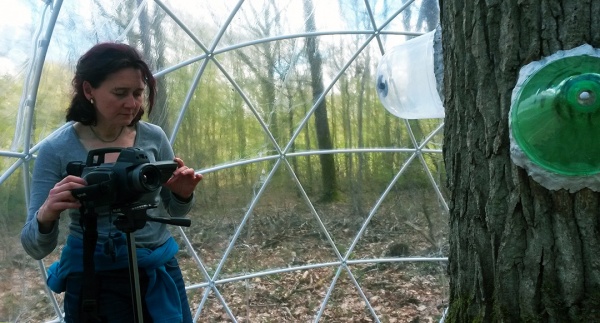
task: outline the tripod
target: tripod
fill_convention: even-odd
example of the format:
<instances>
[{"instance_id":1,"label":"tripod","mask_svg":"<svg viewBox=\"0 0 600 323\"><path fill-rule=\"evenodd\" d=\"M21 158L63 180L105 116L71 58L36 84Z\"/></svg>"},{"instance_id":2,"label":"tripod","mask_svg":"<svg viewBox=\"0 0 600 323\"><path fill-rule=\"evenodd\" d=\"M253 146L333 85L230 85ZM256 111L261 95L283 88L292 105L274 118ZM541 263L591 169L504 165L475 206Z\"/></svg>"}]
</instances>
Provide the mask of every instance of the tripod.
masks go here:
<instances>
[{"instance_id":1,"label":"tripod","mask_svg":"<svg viewBox=\"0 0 600 323\"><path fill-rule=\"evenodd\" d=\"M173 218L153 217L147 216L147 209L156 208L155 204L133 204L122 207L113 208L112 213L119 214L113 223L114 223L118 230L124 232L126 236L128 255L128 262L131 290L134 322L143 322L142 300L140 286L134 231L143 228L148 221L156 222L173 225L190 227L191 220L183 218ZM84 322L100 322L97 312L97 305L95 280L94 251L97 240L97 215L93 207L89 206L85 207L85 216L82 211L82 218L85 229L83 240L84 244L83 258L84 276L85 277L82 294L82 313Z\"/></svg>"}]
</instances>

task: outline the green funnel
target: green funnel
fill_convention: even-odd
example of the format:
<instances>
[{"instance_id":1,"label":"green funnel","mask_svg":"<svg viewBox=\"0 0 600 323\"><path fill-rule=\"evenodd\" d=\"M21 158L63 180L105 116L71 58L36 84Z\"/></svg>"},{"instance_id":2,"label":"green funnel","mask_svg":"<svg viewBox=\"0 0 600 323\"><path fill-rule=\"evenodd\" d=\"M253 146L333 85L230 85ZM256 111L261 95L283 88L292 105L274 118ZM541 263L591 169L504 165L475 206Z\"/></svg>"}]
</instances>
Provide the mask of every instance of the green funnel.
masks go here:
<instances>
[{"instance_id":1,"label":"green funnel","mask_svg":"<svg viewBox=\"0 0 600 323\"><path fill-rule=\"evenodd\" d=\"M533 163L549 172L566 176L586 176L600 174L600 57L588 55L579 55L559 58L548 63L527 77L513 99L510 116L512 135L518 146Z\"/></svg>"}]
</instances>

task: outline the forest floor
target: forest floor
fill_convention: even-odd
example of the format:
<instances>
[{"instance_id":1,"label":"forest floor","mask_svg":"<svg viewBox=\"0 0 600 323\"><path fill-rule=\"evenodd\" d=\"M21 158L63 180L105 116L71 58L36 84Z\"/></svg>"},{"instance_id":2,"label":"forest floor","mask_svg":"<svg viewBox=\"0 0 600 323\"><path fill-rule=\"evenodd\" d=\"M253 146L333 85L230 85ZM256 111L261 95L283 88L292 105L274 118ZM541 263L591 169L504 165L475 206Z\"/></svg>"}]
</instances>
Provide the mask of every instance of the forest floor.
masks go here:
<instances>
[{"instance_id":1,"label":"forest floor","mask_svg":"<svg viewBox=\"0 0 600 323\"><path fill-rule=\"evenodd\" d=\"M185 246L174 230L174 234L182 246L179 257L184 277L189 286L188 295L193 314L199 314L198 322L231 322L233 317L239 322L313 322L318 315L320 322L390 322L439 322L447 305L448 284L445 262L405 262L355 263L341 266L336 257L331 257L331 251L319 243L324 240L309 229L278 213L280 221L271 226L276 232L266 233L257 231L270 226L257 223L254 231L241 238L239 245L231 250L228 261L220 263L232 230L223 230L226 220L204 220L201 228L193 227L184 230L205 266L204 271L199 269L195 257L185 252ZM0 322L46 322L57 318L46 292L38 264L23 253L18 236L2 237L3 249L0 264ZM357 250L355 259L372 258L367 255L398 257L432 256L422 254L431 249L424 241L422 231L414 230L415 225L407 226L396 236L402 236L402 246L407 246L415 251L406 255L390 253L391 243L389 222L381 221L373 224L368 238ZM338 237L348 230L344 225L332 226L331 235ZM214 289L206 289L207 277L212 277L220 270ZM58 249L43 261L46 266L58 258ZM237 279L241 274L260 273L246 279ZM284 269L276 273L268 273L273 268ZM58 305L61 308L61 295L57 295ZM427 226L424 219L420 225ZM225 233L215 235L219 230ZM366 306L365 298L371 306Z\"/></svg>"}]
</instances>

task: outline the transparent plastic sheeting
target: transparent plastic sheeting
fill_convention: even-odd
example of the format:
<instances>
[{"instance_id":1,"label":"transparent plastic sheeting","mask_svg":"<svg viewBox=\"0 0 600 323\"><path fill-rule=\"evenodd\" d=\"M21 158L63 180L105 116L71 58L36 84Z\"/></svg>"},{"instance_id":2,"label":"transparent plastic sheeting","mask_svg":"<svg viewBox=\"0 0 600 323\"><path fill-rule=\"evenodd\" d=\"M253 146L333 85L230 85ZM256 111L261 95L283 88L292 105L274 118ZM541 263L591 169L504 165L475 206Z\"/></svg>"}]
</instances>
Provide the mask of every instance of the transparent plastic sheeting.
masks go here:
<instances>
[{"instance_id":1,"label":"transparent plastic sheeting","mask_svg":"<svg viewBox=\"0 0 600 323\"><path fill-rule=\"evenodd\" d=\"M553 190L566 189L573 193L585 187L600 192L600 146L598 140L600 133L600 51L586 44L570 50L559 51L540 60L528 64L521 69L518 81L513 91L509 122L510 127L511 157L515 164L526 169L529 175L544 187Z\"/></svg>"},{"instance_id":2,"label":"transparent plastic sheeting","mask_svg":"<svg viewBox=\"0 0 600 323\"><path fill-rule=\"evenodd\" d=\"M408 119L444 118L444 108L438 90L436 78L434 71L434 41L436 29L423 35L414 38L394 47L383 56L378 66L377 73L377 92L382 103L387 110L398 117Z\"/></svg>"},{"instance_id":3,"label":"transparent plastic sheeting","mask_svg":"<svg viewBox=\"0 0 600 323\"><path fill-rule=\"evenodd\" d=\"M195 321L385 321L435 320L443 316L447 294L447 206L442 188L445 176L441 154L443 115L435 90L430 31L439 23L436 0L375 1L259 0L236 1L126 0L14 1L14 7L33 6L32 16L14 22L26 25L24 34L10 29L6 42L12 45L7 55L19 62L13 66L24 87L15 90L15 103L0 112L7 127L0 127L0 158L2 169L0 184L29 189L29 176L40 142L63 124L72 72L78 57L96 42L118 40L136 45L149 60L162 91L150 121L164 128L177 154L205 177L198 187L191 228L171 227L181 247L180 260ZM25 255L18 241L18 233L1 234L5 255L17 255L23 265L10 271L24 276L4 275L6 267L0 267L0 281L10 292L1 303L13 299L23 321L63 320L61 296L44 289L46 267L60 255L60 248L38 263ZM333 155L341 199L333 204L322 203L321 159ZM334 147L319 149L315 120L324 105ZM15 194L26 201L28 195L16 188L3 205L10 217L24 219L24 211L14 209ZM390 89L385 100L377 100L376 73L379 61ZM416 106L419 111L397 118L383 108L400 102ZM14 282L25 282L31 297L19 298ZM429 109L426 119L408 120ZM312 72L309 62L319 62L321 70ZM395 47L407 41L408 48Z\"/></svg>"}]
</instances>

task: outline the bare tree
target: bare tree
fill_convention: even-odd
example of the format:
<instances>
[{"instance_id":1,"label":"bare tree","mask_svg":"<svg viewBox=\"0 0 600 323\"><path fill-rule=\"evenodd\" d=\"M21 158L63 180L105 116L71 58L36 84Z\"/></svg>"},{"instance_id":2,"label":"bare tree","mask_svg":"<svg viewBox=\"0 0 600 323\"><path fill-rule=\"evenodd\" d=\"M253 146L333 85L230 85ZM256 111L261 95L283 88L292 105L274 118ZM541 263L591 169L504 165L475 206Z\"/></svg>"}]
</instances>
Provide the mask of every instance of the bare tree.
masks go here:
<instances>
[{"instance_id":1,"label":"bare tree","mask_svg":"<svg viewBox=\"0 0 600 323\"><path fill-rule=\"evenodd\" d=\"M165 12L159 9L149 14L146 6L139 15L139 37L144 56L150 63L151 67L155 72L162 69L166 66L165 49L166 41L161 24L165 16ZM149 117L151 122L160 126L167 131L169 130L168 119L168 105L166 84L158 79L157 86L156 109ZM137 7L142 4L142 0L136 0Z\"/></svg>"},{"instance_id":2,"label":"bare tree","mask_svg":"<svg viewBox=\"0 0 600 323\"><path fill-rule=\"evenodd\" d=\"M325 92L322 71L322 60L318 50L318 46L316 37L307 37L306 42L306 52L311 73L311 85L313 97L313 102L317 102L318 98ZM327 202L336 200L338 192L334 156L331 154L319 154L321 165L323 190L322 201ZM330 150L333 146L329 128L326 102L323 98L314 112L315 127L316 129L318 146L320 150ZM314 15L314 6L312 0L304 0L304 10L306 31L311 32L316 30L316 25Z\"/></svg>"}]
</instances>

